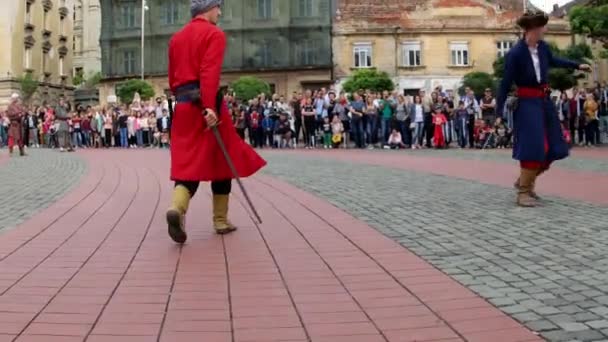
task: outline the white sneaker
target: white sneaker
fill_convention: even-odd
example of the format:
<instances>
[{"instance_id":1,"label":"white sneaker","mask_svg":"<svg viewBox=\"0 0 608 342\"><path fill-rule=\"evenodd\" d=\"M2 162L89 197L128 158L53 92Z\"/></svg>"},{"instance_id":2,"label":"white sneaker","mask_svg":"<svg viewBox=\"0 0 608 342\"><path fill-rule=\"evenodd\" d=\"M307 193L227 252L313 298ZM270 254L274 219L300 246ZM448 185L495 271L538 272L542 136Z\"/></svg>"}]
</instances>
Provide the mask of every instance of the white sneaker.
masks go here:
<instances>
[{"instance_id":1,"label":"white sneaker","mask_svg":"<svg viewBox=\"0 0 608 342\"><path fill-rule=\"evenodd\" d=\"M64 152L65 151L63 147L62 146L59 150L60 152Z\"/></svg>"}]
</instances>

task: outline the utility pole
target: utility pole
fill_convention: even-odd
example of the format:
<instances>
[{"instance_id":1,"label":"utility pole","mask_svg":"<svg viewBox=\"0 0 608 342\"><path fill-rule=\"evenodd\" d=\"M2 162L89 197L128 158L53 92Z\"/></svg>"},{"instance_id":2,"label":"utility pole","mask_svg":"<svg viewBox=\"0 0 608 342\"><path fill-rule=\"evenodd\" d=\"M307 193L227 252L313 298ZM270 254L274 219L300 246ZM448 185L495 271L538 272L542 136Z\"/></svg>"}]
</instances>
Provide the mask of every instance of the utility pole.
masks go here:
<instances>
[{"instance_id":1,"label":"utility pole","mask_svg":"<svg viewBox=\"0 0 608 342\"><path fill-rule=\"evenodd\" d=\"M142 2L141 13L141 44L140 61L141 69L140 67L141 73L141 80L144 80L145 64L145 13L148 9L146 2L146 0L141 0Z\"/></svg>"}]
</instances>

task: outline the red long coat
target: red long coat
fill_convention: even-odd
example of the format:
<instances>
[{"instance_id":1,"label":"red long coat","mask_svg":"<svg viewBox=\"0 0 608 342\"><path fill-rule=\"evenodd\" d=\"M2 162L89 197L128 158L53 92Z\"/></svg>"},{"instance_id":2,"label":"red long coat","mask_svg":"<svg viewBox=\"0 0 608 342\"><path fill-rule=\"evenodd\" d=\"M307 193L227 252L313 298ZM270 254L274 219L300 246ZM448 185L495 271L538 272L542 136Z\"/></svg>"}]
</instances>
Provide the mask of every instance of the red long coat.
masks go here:
<instances>
[{"instance_id":1,"label":"red long coat","mask_svg":"<svg viewBox=\"0 0 608 342\"><path fill-rule=\"evenodd\" d=\"M185 181L213 181L231 179L233 176L216 141L212 131L208 129L201 108L211 108L217 112L216 97L219 90L221 69L226 45L226 38L223 32L215 25L201 18L195 18L173 36L169 44L169 83L173 93L179 86L198 81L201 89L201 106L179 101L175 108L171 129L171 179ZM248 177L266 165L265 161L248 145L239 137L231 121L227 105L224 101L218 114L220 122L218 128L237 170L239 177Z\"/></svg>"}]
</instances>

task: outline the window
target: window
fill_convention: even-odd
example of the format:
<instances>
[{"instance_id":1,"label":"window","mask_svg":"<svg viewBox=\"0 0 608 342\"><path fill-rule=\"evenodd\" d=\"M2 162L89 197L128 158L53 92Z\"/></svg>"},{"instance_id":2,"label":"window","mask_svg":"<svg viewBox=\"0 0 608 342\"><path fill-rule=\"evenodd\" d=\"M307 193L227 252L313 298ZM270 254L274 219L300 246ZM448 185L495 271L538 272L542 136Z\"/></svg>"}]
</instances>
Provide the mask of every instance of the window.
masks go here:
<instances>
[{"instance_id":1,"label":"window","mask_svg":"<svg viewBox=\"0 0 608 342\"><path fill-rule=\"evenodd\" d=\"M31 24L31 3L29 2L26 3L25 21L26 24Z\"/></svg>"},{"instance_id":2,"label":"window","mask_svg":"<svg viewBox=\"0 0 608 342\"><path fill-rule=\"evenodd\" d=\"M137 25L136 24L135 3L126 3L121 5L121 12L122 26L126 28L133 28Z\"/></svg>"},{"instance_id":3,"label":"window","mask_svg":"<svg viewBox=\"0 0 608 342\"><path fill-rule=\"evenodd\" d=\"M125 74L135 74L136 70L136 54L134 50L127 50L123 52L122 56L123 60L123 69Z\"/></svg>"},{"instance_id":4,"label":"window","mask_svg":"<svg viewBox=\"0 0 608 342\"><path fill-rule=\"evenodd\" d=\"M48 60L48 52L43 51L42 62L42 72L45 73L47 72Z\"/></svg>"},{"instance_id":5,"label":"window","mask_svg":"<svg viewBox=\"0 0 608 342\"><path fill-rule=\"evenodd\" d=\"M313 1L315 0L299 0L299 16L302 17L309 17L313 16Z\"/></svg>"},{"instance_id":6,"label":"window","mask_svg":"<svg viewBox=\"0 0 608 342\"><path fill-rule=\"evenodd\" d=\"M48 12L45 8L43 16L43 28L44 30L48 30Z\"/></svg>"},{"instance_id":7,"label":"window","mask_svg":"<svg viewBox=\"0 0 608 342\"><path fill-rule=\"evenodd\" d=\"M173 1L169 1L165 0L168 1L164 3L162 8L160 12L160 21L162 25L173 25L178 23L179 19L179 6Z\"/></svg>"},{"instance_id":8,"label":"window","mask_svg":"<svg viewBox=\"0 0 608 342\"><path fill-rule=\"evenodd\" d=\"M504 57L507 53L513 46L513 41L501 41L497 42L497 56L500 57Z\"/></svg>"},{"instance_id":9,"label":"window","mask_svg":"<svg viewBox=\"0 0 608 342\"><path fill-rule=\"evenodd\" d=\"M412 42L402 42L402 66L409 67L422 66L421 59L421 43L414 41Z\"/></svg>"},{"instance_id":10,"label":"window","mask_svg":"<svg viewBox=\"0 0 608 342\"><path fill-rule=\"evenodd\" d=\"M270 0L257 0L257 4L258 18L263 19L270 19L272 16L272 1Z\"/></svg>"},{"instance_id":11,"label":"window","mask_svg":"<svg viewBox=\"0 0 608 342\"><path fill-rule=\"evenodd\" d=\"M30 47L26 47L24 53L24 68L27 69L31 69L32 67L32 52Z\"/></svg>"},{"instance_id":12,"label":"window","mask_svg":"<svg viewBox=\"0 0 608 342\"><path fill-rule=\"evenodd\" d=\"M353 50L354 58L354 67L359 68L368 68L372 66L372 45L369 43L356 43Z\"/></svg>"},{"instance_id":13,"label":"window","mask_svg":"<svg viewBox=\"0 0 608 342\"><path fill-rule=\"evenodd\" d=\"M271 42L267 41L265 41L260 44L259 50L260 62L260 66L267 67L271 66L272 62L272 51L273 51Z\"/></svg>"},{"instance_id":14,"label":"window","mask_svg":"<svg viewBox=\"0 0 608 342\"><path fill-rule=\"evenodd\" d=\"M307 39L308 40L303 40L299 42L296 46L296 55L297 63L301 65L312 65L316 64L316 48L313 40Z\"/></svg>"},{"instance_id":15,"label":"window","mask_svg":"<svg viewBox=\"0 0 608 342\"><path fill-rule=\"evenodd\" d=\"M59 75L61 76L65 76L64 69L64 57L60 57L59 60Z\"/></svg>"},{"instance_id":16,"label":"window","mask_svg":"<svg viewBox=\"0 0 608 342\"><path fill-rule=\"evenodd\" d=\"M451 58L451 65L456 66L469 66L469 59L468 42L450 42Z\"/></svg>"}]
</instances>

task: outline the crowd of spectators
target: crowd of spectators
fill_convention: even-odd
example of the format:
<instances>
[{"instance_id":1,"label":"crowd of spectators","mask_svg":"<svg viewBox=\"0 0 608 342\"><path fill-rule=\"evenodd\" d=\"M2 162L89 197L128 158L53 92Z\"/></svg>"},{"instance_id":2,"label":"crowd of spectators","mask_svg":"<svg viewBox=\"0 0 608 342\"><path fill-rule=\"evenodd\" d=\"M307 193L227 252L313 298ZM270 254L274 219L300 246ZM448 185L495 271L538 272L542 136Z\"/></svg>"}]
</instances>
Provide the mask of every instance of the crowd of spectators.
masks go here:
<instances>
[{"instance_id":1,"label":"crowd of spectators","mask_svg":"<svg viewBox=\"0 0 608 342\"><path fill-rule=\"evenodd\" d=\"M399 92L360 90L351 94L324 88L293 93L288 100L283 96L262 94L250 101L240 102L229 93L225 96L235 127L240 136L256 148L369 148L401 149L448 148L509 148L513 140L513 97L508 98L502 117L496 116L496 100L491 89L486 89L484 94L476 94L466 86L462 95L439 86L429 93L422 89L414 95L405 95ZM152 147L167 148L170 143L171 114L174 104L165 96L142 102L137 95L131 105L90 106L73 108L62 100L55 106L46 105L28 108L28 112L23 121L25 144L31 148L46 147L69 151L75 148L133 148ZM576 88L553 97L566 139L569 143L584 146L594 146L608 142L608 86L598 84L592 89ZM69 115L67 136L63 139L58 133L59 121L54 118L57 111L65 111ZM0 147L6 145L8 121L4 114L0 112Z\"/></svg>"}]
</instances>

